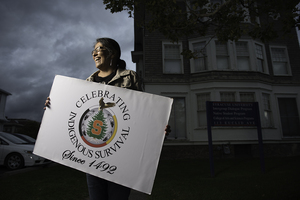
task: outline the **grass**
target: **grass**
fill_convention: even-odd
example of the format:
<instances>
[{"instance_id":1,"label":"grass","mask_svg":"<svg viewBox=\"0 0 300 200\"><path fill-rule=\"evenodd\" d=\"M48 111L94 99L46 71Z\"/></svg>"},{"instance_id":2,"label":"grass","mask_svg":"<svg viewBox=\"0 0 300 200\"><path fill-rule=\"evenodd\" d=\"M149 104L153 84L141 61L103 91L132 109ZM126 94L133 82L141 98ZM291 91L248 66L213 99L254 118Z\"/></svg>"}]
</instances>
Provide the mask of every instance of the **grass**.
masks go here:
<instances>
[{"instance_id":1,"label":"grass","mask_svg":"<svg viewBox=\"0 0 300 200\"><path fill-rule=\"evenodd\" d=\"M210 176L209 160L191 160L171 161L165 161L160 163L152 194L150 200L184 200L188 199L197 200L255 200L263 199L274 200L300 199L300 192L299 188L300 178L300 157L295 157L291 158L274 158L265 160L266 169L264 174L261 171L259 159L241 159L215 160L215 178Z\"/></svg>"},{"instance_id":2,"label":"grass","mask_svg":"<svg viewBox=\"0 0 300 200\"><path fill-rule=\"evenodd\" d=\"M85 200L88 196L88 192L86 182L86 178L84 173L61 165L56 165L52 167L40 168L36 170L29 171L24 173L20 173L8 176L1 177L0 186L0 199L7 200L74 200Z\"/></svg>"},{"instance_id":3,"label":"grass","mask_svg":"<svg viewBox=\"0 0 300 200\"><path fill-rule=\"evenodd\" d=\"M209 161L205 159L201 160L161 160L159 166L151 197L148 197L149 200L236 200L261 200L279 200L300 199L300 190L299 186L300 180L300 157L287 157L285 158L266 158L265 163L266 169L264 174L261 171L259 159L229 159L215 160L215 177L210 177ZM84 173L59 165L53 167L43 168L36 170L4 177L1 177L0 184L1 192L0 199L11 200L18 199L27 200L58 200L62 199L83 200L88 196L85 177Z\"/></svg>"}]
</instances>

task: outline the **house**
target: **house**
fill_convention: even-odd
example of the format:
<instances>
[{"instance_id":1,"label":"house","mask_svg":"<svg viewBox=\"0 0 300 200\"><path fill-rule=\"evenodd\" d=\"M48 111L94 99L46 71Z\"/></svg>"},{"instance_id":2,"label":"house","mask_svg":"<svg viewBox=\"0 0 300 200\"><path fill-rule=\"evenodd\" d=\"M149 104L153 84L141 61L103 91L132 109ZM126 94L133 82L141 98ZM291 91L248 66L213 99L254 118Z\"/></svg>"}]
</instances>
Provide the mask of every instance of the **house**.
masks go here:
<instances>
[{"instance_id":1,"label":"house","mask_svg":"<svg viewBox=\"0 0 300 200\"><path fill-rule=\"evenodd\" d=\"M7 96L11 95L10 93L5 91L1 89L0 90L0 131L3 131L3 126L5 122L7 122L6 118L5 117L5 108Z\"/></svg>"},{"instance_id":2,"label":"house","mask_svg":"<svg viewBox=\"0 0 300 200\"><path fill-rule=\"evenodd\" d=\"M300 108L300 50L296 32L293 28L291 33L294 37L275 39L267 44L243 35L238 41L219 42L216 38L211 39L211 34L205 37L193 36L182 38L176 43L172 43L157 31L151 32L144 28L137 26L139 20L144 20L150 17L145 14L143 18L135 18L135 44L132 59L136 66L136 70L142 81L145 92L166 96L174 99L172 111L169 122L172 131L167 137L162 151L168 152L175 157L187 156L208 157L208 144L206 112L206 101L239 102L258 102L262 128L264 151L267 156L280 155L300 155L300 122L299 118ZM258 139L256 127L213 127L212 132L215 154L229 154L233 156L245 155L252 156L258 156ZM180 54L184 48L199 52L197 59L187 59Z\"/></svg>"}]
</instances>

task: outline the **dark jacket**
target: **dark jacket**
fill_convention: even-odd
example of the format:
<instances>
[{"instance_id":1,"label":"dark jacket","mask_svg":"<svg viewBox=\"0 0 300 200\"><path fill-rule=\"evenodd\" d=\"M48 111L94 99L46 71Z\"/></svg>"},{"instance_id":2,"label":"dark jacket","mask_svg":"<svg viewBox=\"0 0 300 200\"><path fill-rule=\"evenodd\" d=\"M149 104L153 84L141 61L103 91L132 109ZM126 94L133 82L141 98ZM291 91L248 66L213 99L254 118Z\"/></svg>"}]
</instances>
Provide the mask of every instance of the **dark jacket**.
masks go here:
<instances>
[{"instance_id":1,"label":"dark jacket","mask_svg":"<svg viewBox=\"0 0 300 200\"><path fill-rule=\"evenodd\" d=\"M117 69L116 74L107 84L110 85L124 88L141 91L142 90L136 72L135 72L131 70L121 69ZM99 72L99 70L98 70L86 79L87 81L94 82L94 78Z\"/></svg>"}]
</instances>

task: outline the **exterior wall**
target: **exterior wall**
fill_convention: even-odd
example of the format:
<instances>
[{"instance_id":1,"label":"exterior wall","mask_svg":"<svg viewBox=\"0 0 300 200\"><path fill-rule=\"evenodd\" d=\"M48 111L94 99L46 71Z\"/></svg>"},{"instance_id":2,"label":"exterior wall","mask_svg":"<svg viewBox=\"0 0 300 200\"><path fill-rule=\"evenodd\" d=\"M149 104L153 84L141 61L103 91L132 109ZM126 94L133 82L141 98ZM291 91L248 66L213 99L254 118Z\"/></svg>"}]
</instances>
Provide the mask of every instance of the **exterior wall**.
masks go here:
<instances>
[{"instance_id":1,"label":"exterior wall","mask_svg":"<svg viewBox=\"0 0 300 200\"><path fill-rule=\"evenodd\" d=\"M144 91L150 93L176 98L180 97L185 99L186 119L186 139L171 139L167 138L165 142L166 152L175 150L170 146L174 145L181 149L188 149L188 151L194 151L196 145L206 148L208 143L207 128L198 126L197 105L197 94L202 93L210 93L210 101L220 101L220 92L252 92L255 96L255 101L259 102L261 120L264 116L262 93L266 93L270 95L270 101L273 120L273 127L262 127L262 132L264 144L268 146L266 152L275 152L274 145L279 144L278 148L299 155L300 135L295 137L284 137L282 131L282 125L279 111L278 98L287 97L295 98L297 104L298 114L300 114L300 51L296 31L292 30L291 37L280 38L268 43L262 43L246 36L242 36L241 40L248 40L253 42L252 49L254 42L258 42L264 46L266 68L265 72L260 72L252 70L247 71L231 70L217 70L216 65L216 59L212 57L208 59L208 70L194 73L191 68L192 61L183 57L183 74L167 74L163 73L163 43L168 41L158 32L149 32L143 29L135 27L135 49L139 56L135 57L136 63L137 71L141 77L144 85ZM256 147L258 140L257 131L256 127L251 128L239 127L213 127L212 130L213 143L216 149L218 145L227 144L231 144L232 153L234 150L234 145L251 145L253 154L257 154ZM286 47L288 55L288 60L290 67L290 73L286 75L274 75L271 51L271 47ZM191 41L203 39L195 35L189 38L180 38L179 41L182 45L182 49L188 49L191 45ZM216 50L210 47L206 50L208 55ZM254 49L251 57L255 57L255 53ZM148 16L144 16L143 20L147 20ZM202 153L206 152L198 149ZM233 49L230 50L232 54Z\"/></svg>"},{"instance_id":2,"label":"exterior wall","mask_svg":"<svg viewBox=\"0 0 300 200\"><path fill-rule=\"evenodd\" d=\"M199 128L197 124L197 109L196 94L200 92L211 92L214 98L213 101L219 101L219 92L224 90L227 91L237 91L254 92L260 108L262 103L261 96L262 92L266 92L270 93L274 127L270 128L262 127L263 140L266 142L273 142L275 141L280 142L296 141L300 142L300 138L283 138L277 98L280 97L291 97L289 96L297 97L297 105L300 105L299 97L300 95L300 86L291 86L287 87L281 86L274 86L261 83L251 82L237 82L233 81L231 82L218 82L200 83L191 85L187 84L175 84L171 85L167 84L161 84L157 85L153 84L147 84L145 87L145 91L151 93L171 97L184 97L186 100L186 110L187 122L186 126L187 134L187 141L192 142L197 142L200 144L207 144L208 139L207 136L207 128ZM240 143L254 143L258 141L256 127L251 128L237 127L230 128L228 127L214 127L212 130L213 139L214 143L223 143L229 142L237 144ZM263 111L260 109L261 119L263 118ZM299 106L298 107L298 113L300 113Z\"/></svg>"}]
</instances>

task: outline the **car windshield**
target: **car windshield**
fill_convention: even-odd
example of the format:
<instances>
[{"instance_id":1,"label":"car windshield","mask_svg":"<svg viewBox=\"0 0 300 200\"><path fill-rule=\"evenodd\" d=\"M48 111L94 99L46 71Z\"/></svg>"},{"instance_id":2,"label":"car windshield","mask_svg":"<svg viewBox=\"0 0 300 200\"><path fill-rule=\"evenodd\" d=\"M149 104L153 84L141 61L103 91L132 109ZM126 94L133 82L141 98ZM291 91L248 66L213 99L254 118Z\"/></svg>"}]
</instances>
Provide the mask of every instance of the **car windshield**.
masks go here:
<instances>
[{"instance_id":1,"label":"car windshield","mask_svg":"<svg viewBox=\"0 0 300 200\"><path fill-rule=\"evenodd\" d=\"M13 143L18 144L28 144L28 142L11 134L7 133L0 133L0 137L1 136Z\"/></svg>"}]
</instances>

